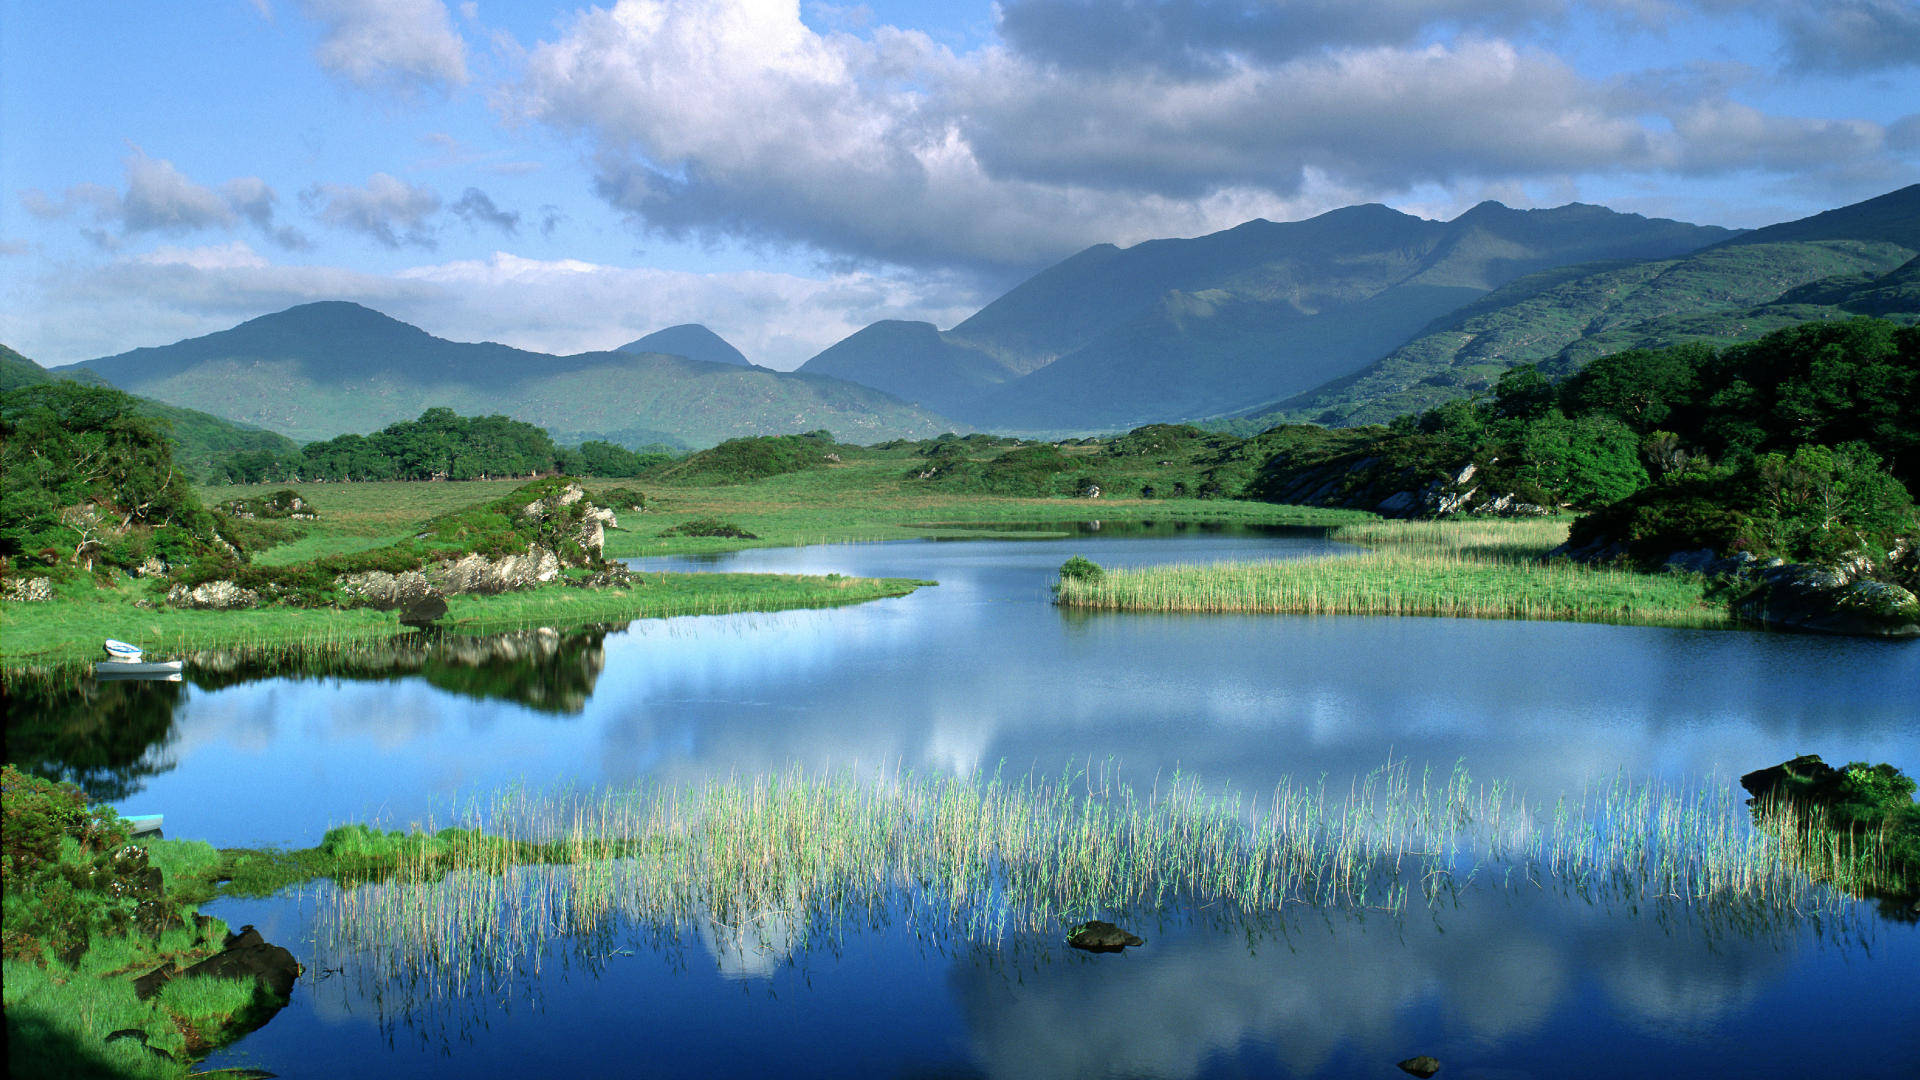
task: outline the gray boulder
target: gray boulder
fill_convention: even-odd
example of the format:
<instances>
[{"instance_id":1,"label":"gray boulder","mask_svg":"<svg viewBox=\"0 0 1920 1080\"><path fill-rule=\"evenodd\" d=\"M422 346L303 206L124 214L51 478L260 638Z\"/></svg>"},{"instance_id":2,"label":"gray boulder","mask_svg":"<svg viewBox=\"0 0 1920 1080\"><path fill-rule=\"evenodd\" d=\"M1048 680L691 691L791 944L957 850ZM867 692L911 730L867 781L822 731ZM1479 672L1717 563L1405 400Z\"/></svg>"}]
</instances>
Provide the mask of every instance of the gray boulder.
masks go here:
<instances>
[{"instance_id":1,"label":"gray boulder","mask_svg":"<svg viewBox=\"0 0 1920 1080\"><path fill-rule=\"evenodd\" d=\"M259 593L246 589L229 580L217 580L190 587L183 583L174 585L167 595L167 602L174 606L202 610L228 610L255 606L259 601Z\"/></svg>"}]
</instances>

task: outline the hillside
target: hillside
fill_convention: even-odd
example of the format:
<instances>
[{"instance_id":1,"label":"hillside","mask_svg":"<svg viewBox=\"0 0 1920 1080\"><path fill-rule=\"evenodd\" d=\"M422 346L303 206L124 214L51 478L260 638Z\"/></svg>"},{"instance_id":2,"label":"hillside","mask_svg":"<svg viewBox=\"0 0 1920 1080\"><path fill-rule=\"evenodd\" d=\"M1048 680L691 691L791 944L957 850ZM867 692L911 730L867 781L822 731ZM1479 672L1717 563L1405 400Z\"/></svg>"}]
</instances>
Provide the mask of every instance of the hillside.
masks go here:
<instances>
[{"instance_id":1,"label":"hillside","mask_svg":"<svg viewBox=\"0 0 1920 1080\"><path fill-rule=\"evenodd\" d=\"M305 304L200 338L84 362L57 370L60 375L90 373L137 394L287 433L303 441L374 430L440 406L465 415L501 414L545 427L563 444L596 437L633 445L654 442L709 445L731 437L823 429L851 442L920 437L955 429L956 424L869 388L831 378L649 353L601 352L558 357L491 343L454 343L351 302Z\"/></svg>"},{"instance_id":2,"label":"hillside","mask_svg":"<svg viewBox=\"0 0 1920 1080\"><path fill-rule=\"evenodd\" d=\"M703 325L689 323L665 328L618 347L615 351L625 353L655 353L714 363L753 367L751 361L729 342Z\"/></svg>"},{"instance_id":3,"label":"hillside","mask_svg":"<svg viewBox=\"0 0 1920 1080\"><path fill-rule=\"evenodd\" d=\"M1347 374L1392 349L1433 320L1524 274L1592 259L1672 257L1726 239L1731 232L1579 205L1525 212L1486 202L1450 222L1429 221L1376 205L1350 207L1301 222L1254 221L1206 237L1091 247L1029 279L946 333L922 324L878 323L834 345L802 367L874 385L976 424L1021 430L1109 428L1220 412Z\"/></svg>"},{"instance_id":4,"label":"hillside","mask_svg":"<svg viewBox=\"0 0 1920 1080\"><path fill-rule=\"evenodd\" d=\"M1914 258L1920 251L1920 185L1861 203L1745 234L1682 258L1632 262L1594 263L1556 269L1522 278L1447 316L1365 369L1289 399L1243 411L1233 426L1252 430L1281 421L1309 421L1342 425L1379 422L1490 388L1503 371L1523 363L1540 363L1548 373L1564 376L1596 357L1629 348L1659 348L1696 341L1717 345L1753 340L1784 327L1815 319L1865 314L1902 319L1920 317Z\"/></svg>"},{"instance_id":5,"label":"hillside","mask_svg":"<svg viewBox=\"0 0 1920 1080\"><path fill-rule=\"evenodd\" d=\"M163 429L173 443L172 459L185 466L197 477L205 477L212 465L237 451L268 451L282 454L296 449L296 444L283 435L257 427L236 423L202 411L180 407L149 398L135 397L134 413L163 421ZM0 344L0 391L53 381L56 376L10 348Z\"/></svg>"}]
</instances>

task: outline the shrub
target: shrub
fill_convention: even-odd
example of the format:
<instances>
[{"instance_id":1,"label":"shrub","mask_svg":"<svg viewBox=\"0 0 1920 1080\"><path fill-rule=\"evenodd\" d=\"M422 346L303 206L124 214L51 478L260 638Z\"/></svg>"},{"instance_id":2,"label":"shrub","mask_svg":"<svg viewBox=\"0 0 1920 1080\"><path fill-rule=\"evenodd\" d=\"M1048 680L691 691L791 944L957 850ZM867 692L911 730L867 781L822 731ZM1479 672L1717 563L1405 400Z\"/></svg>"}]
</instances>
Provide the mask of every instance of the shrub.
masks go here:
<instances>
[{"instance_id":1,"label":"shrub","mask_svg":"<svg viewBox=\"0 0 1920 1080\"><path fill-rule=\"evenodd\" d=\"M750 539L759 539L756 535L746 531L736 524L709 517L694 519L664 530L659 534L664 537L673 536Z\"/></svg>"},{"instance_id":2,"label":"shrub","mask_svg":"<svg viewBox=\"0 0 1920 1080\"><path fill-rule=\"evenodd\" d=\"M1075 555L1064 562L1059 570L1059 575L1062 580L1076 580L1092 582L1101 580L1105 575L1104 568L1082 556Z\"/></svg>"},{"instance_id":3,"label":"shrub","mask_svg":"<svg viewBox=\"0 0 1920 1080\"><path fill-rule=\"evenodd\" d=\"M5 819L0 845L0 891L4 891L4 956L9 959L42 959L46 954L69 957L83 949L93 934L123 927L135 912L143 883L135 878L146 869L145 851L128 847L129 828L110 807L90 807L79 789L29 776L8 765L0 770L0 815Z\"/></svg>"}]
</instances>

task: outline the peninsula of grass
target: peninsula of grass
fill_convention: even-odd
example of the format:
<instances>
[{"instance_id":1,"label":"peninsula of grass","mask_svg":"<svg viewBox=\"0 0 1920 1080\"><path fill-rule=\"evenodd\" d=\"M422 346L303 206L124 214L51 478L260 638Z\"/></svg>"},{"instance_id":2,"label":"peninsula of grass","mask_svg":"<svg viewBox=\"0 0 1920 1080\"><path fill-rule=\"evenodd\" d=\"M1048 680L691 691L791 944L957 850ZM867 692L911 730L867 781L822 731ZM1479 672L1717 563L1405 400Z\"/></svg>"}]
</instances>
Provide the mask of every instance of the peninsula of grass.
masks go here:
<instances>
[{"instance_id":1,"label":"peninsula of grass","mask_svg":"<svg viewBox=\"0 0 1920 1080\"><path fill-rule=\"evenodd\" d=\"M1545 559L1546 552L1566 538L1565 521L1492 520L1467 522L1374 522L1338 527L1329 534L1333 539L1369 545L1372 549L1331 557L1196 566L1180 565L1113 571L1063 573L1056 595L1060 606L1095 611L1335 615L1391 615L1579 621L1690 628L1722 628L1734 625L1724 606L1709 598L1707 583L1698 576L1648 573Z\"/></svg>"},{"instance_id":2,"label":"peninsula of grass","mask_svg":"<svg viewBox=\"0 0 1920 1080\"><path fill-rule=\"evenodd\" d=\"M279 646L328 646L383 639L404 631L395 613L365 608L301 608L270 606L230 611L200 611L155 604L143 583L125 578L103 586L86 581L59 586L55 600L31 604L9 603L0 626L0 661L8 665L82 663L98 659L103 639L131 640L158 657L177 656L204 649ZM496 595L461 594L448 598L449 613L436 624L448 631L472 633L537 626L556 627L689 615L724 614L829 607L905 595L927 582L906 579L758 574L636 573L631 587L575 588L560 584Z\"/></svg>"}]
</instances>

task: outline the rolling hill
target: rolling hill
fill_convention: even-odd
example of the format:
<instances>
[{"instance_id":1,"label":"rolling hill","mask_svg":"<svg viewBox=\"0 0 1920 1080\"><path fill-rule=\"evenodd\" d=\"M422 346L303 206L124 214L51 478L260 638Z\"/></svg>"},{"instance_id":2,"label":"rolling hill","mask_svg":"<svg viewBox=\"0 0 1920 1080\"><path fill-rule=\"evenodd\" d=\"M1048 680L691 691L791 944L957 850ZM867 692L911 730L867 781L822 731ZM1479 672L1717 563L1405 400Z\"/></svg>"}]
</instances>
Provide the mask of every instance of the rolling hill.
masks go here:
<instances>
[{"instance_id":1,"label":"rolling hill","mask_svg":"<svg viewBox=\"0 0 1920 1080\"><path fill-rule=\"evenodd\" d=\"M1148 241L1131 248L1095 245L1034 276L947 332L925 324L877 323L820 353L801 368L865 383L981 426L1030 431L1086 430L1210 415L1316 385L1357 370L1399 345L1434 320L1527 273L1589 260L1666 258L1730 238L1732 232L1579 205L1522 212L1489 201L1446 223L1422 219L1378 205L1350 207L1296 223L1253 222L1197 239Z\"/></svg>"},{"instance_id":2,"label":"rolling hill","mask_svg":"<svg viewBox=\"0 0 1920 1080\"><path fill-rule=\"evenodd\" d=\"M843 440L857 442L930 436L962 426L864 386L814 374L794 373L652 353L600 352L557 357L492 343L453 343L362 306L343 301L305 304L202 337L56 368L58 375L93 375L130 392L288 434L303 441L374 430L440 405L466 415L499 413L545 427L562 443L597 437L633 445L662 441L700 447L738 436L827 429Z\"/></svg>"},{"instance_id":3,"label":"rolling hill","mask_svg":"<svg viewBox=\"0 0 1920 1080\"><path fill-rule=\"evenodd\" d=\"M1862 314L1920 319L1920 273L1911 262L1920 254L1920 184L1864 202L1747 233L1681 258L1602 262L1558 268L1519 279L1439 320L1365 369L1287 399L1244 410L1234 426L1251 429L1284 421L1307 421L1339 425L1378 422L1490 388L1504 370L1534 362L1551 375L1568 374L1597 356L1635 347L1661 348L1696 340L1721 345L1754 339L1800 321Z\"/></svg>"}]
</instances>

